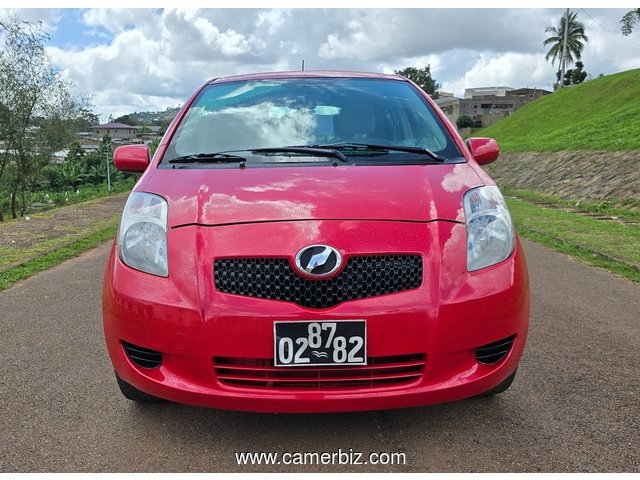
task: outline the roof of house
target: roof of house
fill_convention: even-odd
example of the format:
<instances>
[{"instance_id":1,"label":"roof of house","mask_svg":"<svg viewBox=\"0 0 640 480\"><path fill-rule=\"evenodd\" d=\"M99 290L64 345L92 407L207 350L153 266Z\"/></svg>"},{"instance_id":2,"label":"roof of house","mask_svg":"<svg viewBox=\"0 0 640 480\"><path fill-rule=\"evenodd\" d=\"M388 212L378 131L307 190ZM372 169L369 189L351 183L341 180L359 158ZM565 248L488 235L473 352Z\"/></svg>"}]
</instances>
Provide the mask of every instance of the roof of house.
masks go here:
<instances>
[{"instance_id":1,"label":"roof of house","mask_svg":"<svg viewBox=\"0 0 640 480\"><path fill-rule=\"evenodd\" d=\"M549 94L553 92L550 91L545 89L533 87L524 87L520 88L517 88L510 91L510 93L529 92L529 91L544 92Z\"/></svg>"},{"instance_id":2,"label":"roof of house","mask_svg":"<svg viewBox=\"0 0 640 480\"><path fill-rule=\"evenodd\" d=\"M478 87L468 88L465 90L472 91L478 91L497 90L513 90L513 88L512 87L504 86L489 86L487 87Z\"/></svg>"},{"instance_id":3,"label":"roof of house","mask_svg":"<svg viewBox=\"0 0 640 480\"><path fill-rule=\"evenodd\" d=\"M96 126L95 128L102 129L137 129L140 127L125 124L117 122L110 122L108 123Z\"/></svg>"},{"instance_id":4,"label":"roof of house","mask_svg":"<svg viewBox=\"0 0 640 480\"><path fill-rule=\"evenodd\" d=\"M460 103L461 99L452 96L450 97L441 97L437 99L434 99L435 103L440 106L453 104Z\"/></svg>"}]
</instances>

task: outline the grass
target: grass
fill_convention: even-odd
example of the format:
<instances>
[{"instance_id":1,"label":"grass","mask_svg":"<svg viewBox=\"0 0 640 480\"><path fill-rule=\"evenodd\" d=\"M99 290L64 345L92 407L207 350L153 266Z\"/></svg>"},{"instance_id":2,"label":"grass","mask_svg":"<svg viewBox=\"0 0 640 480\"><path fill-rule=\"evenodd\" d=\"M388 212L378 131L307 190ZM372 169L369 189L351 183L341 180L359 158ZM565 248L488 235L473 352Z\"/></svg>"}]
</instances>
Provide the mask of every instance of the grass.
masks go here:
<instances>
[{"instance_id":1,"label":"grass","mask_svg":"<svg viewBox=\"0 0 640 480\"><path fill-rule=\"evenodd\" d=\"M570 212L536 205L531 201L543 201L561 206L571 206L568 201L531 192L515 191L504 191L519 234L526 238L582 260L591 265L606 269L618 275L636 282L640 282L640 228L613 221L604 221ZM117 218L111 221L102 222L85 231L80 238L76 238L52 251L36 256L17 265L0 272L0 292L28 277L53 267L90 249L110 239L116 234ZM588 203L580 205L584 210L610 214L617 213L620 218L638 219L639 212L615 206ZM22 258L28 254L33 254L51 247L50 242L42 242L29 249L21 249ZM5 259L5 254L10 253L4 246L0 251L0 258Z\"/></svg>"},{"instance_id":2,"label":"grass","mask_svg":"<svg viewBox=\"0 0 640 480\"><path fill-rule=\"evenodd\" d=\"M507 198L508 203L519 233L524 237L580 259L591 265L605 269L636 282L640 282L640 228L614 221L603 221L590 217L552 208L546 208L519 198Z\"/></svg>"},{"instance_id":3,"label":"grass","mask_svg":"<svg viewBox=\"0 0 640 480\"><path fill-rule=\"evenodd\" d=\"M70 226L55 229L60 234L54 238L49 238L45 235L28 232L20 233L29 237L35 245L25 248L18 248L10 246L6 246L0 247L0 271L5 267L26 258L28 259L43 255L47 253L66 246L104 231L112 230L119 220L119 215L114 215L113 219L96 222L88 227L79 228Z\"/></svg>"},{"instance_id":4,"label":"grass","mask_svg":"<svg viewBox=\"0 0 640 480\"><path fill-rule=\"evenodd\" d=\"M30 276L53 267L66 260L74 257L114 237L126 195L121 194L87 201L71 206L66 206L32 214L30 221L25 219L0 224L0 287L1 291Z\"/></svg>"},{"instance_id":5,"label":"grass","mask_svg":"<svg viewBox=\"0 0 640 480\"><path fill-rule=\"evenodd\" d=\"M86 237L76 240L69 244L46 254L38 256L19 265L0 272L0 291L4 290L18 282L35 274L51 268L68 259L73 258L90 249L95 247L108 240L114 237L117 226L111 226Z\"/></svg>"},{"instance_id":6,"label":"grass","mask_svg":"<svg viewBox=\"0 0 640 480\"><path fill-rule=\"evenodd\" d=\"M583 200L570 200L530 191L501 188L502 193L506 196L512 196L532 202L542 202L590 213L616 217L621 220L625 220L640 223L640 201L633 199L624 199L593 201Z\"/></svg>"},{"instance_id":7,"label":"grass","mask_svg":"<svg viewBox=\"0 0 640 480\"><path fill-rule=\"evenodd\" d=\"M106 182L99 185L82 185L75 189L70 188L66 191L53 192L44 190L32 192L29 195L28 204L39 203L45 205L36 209L32 209L28 214L48 211L68 205L79 203L101 198L119 193L131 191L138 177L129 176L129 177L112 182L110 194ZM5 223L12 221L10 211L10 203L7 195L2 194L3 200L0 204L0 208L4 215ZM47 206L48 201L54 202Z\"/></svg>"},{"instance_id":8,"label":"grass","mask_svg":"<svg viewBox=\"0 0 640 480\"><path fill-rule=\"evenodd\" d=\"M601 151L623 151L640 150L640 86L640 68L595 79L576 86L561 89L552 94L541 98L524 106L506 118L482 130L478 131L475 135L495 138L503 151L551 151L572 150Z\"/></svg>"}]
</instances>

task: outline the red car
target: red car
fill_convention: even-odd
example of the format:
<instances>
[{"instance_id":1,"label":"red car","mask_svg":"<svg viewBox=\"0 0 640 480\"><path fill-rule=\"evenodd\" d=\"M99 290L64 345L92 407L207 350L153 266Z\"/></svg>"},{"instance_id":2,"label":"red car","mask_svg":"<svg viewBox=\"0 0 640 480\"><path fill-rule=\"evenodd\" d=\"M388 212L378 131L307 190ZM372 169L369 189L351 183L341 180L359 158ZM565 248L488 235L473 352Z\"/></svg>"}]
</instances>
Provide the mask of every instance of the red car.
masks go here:
<instances>
[{"instance_id":1,"label":"red car","mask_svg":"<svg viewBox=\"0 0 640 480\"><path fill-rule=\"evenodd\" d=\"M113 155L118 170L143 173L130 196L106 266L103 295L104 333L119 386L126 398L144 403L161 399L207 407L266 412L316 412L372 410L424 405L504 392L512 382L525 345L529 315L529 289L526 262L505 201L490 177L478 166L498 158L498 146L492 139L472 138L465 142L431 99L414 83L398 75L306 71L238 76L210 80L191 97L170 126L152 160L145 145L120 146Z\"/></svg>"}]
</instances>

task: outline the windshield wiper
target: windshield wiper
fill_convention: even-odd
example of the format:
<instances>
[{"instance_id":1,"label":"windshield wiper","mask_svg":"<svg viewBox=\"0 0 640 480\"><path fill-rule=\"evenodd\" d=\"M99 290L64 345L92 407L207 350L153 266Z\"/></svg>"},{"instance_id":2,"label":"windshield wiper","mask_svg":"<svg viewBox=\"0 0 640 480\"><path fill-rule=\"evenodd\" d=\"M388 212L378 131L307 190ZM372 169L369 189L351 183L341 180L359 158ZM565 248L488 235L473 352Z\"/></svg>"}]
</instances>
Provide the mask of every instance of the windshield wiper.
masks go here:
<instances>
[{"instance_id":1,"label":"windshield wiper","mask_svg":"<svg viewBox=\"0 0 640 480\"><path fill-rule=\"evenodd\" d=\"M339 159L342 162L349 162L348 158L338 150L330 146L317 146L292 146L274 147L251 149L249 150L253 153L294 153L307 154L326 157L331 157Z\"/></svg>"},{"instance_id":2,"label":"windshield wiper","mask_svg":"<svg viewBox=\"0 0 640 480\"><path fill-rule=\"evenodd\" d=\"M443 162L447 160L446 158L439 155L424 147L418 147L398 145L383 145L360 143L343 142L339 143L310 145L311 148L329 148L337 150L366 151L374 151L385 152L394 151L414 153L428 156L438 162Z\"/></svg>"},{"instance_id":3,"label":"windshield wiper","mask_svg":"<svg viewBox=\"0 0 640 480\"><path fill-rule=\"evenodd\" d=\"M180 156L170 159L168 162L174 164L191 163L244 163L247 159L241 156L222 152L217 152L215 153L202 153Z\"/></svg>"}]
</instances>

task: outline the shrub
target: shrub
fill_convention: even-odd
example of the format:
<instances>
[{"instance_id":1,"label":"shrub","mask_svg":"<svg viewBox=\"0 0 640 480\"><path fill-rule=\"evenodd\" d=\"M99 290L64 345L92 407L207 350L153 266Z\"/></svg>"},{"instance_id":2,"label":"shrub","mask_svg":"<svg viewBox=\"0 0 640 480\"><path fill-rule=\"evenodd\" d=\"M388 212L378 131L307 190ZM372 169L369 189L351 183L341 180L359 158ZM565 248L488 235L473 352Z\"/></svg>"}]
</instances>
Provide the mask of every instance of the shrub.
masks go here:
<instances>
[{"instance_id":1,"label":"shrub","mask_svg":"<svg viewBox=\"0 0 640 480\"><path fill-rule=\"evenodd\" d=\"M474 126L474 122L472 118L470 116L466 115L462 115L456 120L456 124L459 129L466 128L470 128Z\"/></svg>"}]
</instances>

